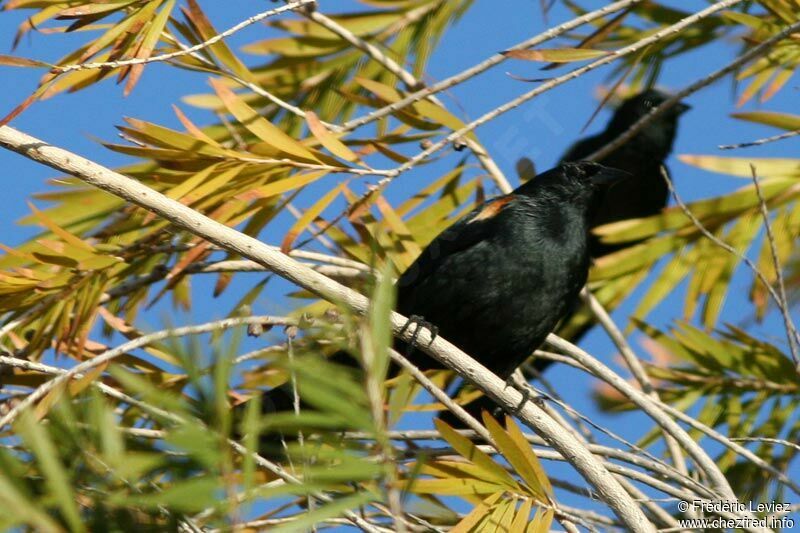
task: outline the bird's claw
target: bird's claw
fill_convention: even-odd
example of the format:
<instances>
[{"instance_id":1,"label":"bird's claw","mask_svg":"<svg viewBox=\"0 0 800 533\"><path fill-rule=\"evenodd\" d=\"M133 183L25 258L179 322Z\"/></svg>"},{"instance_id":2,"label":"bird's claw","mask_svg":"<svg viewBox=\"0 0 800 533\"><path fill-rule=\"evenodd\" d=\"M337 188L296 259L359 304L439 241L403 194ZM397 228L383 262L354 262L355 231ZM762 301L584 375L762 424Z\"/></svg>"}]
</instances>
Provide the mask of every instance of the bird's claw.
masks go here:
<instances>
[{"instance_id":1,"label":"bird's claw","mask_svg":"<svg viewBox=\"0 0 800 533\"><path fill-rule=\"evenodd\" d=\"M522 395L520 402L513 410L512 415L516 416L520 413L525 404L531 399L530 395L530 391L526 388L525 388L520 391Z\"/></svg>"},{"instance_id":2,"label":"bird's claw","mask_svg":"<svg viewBox=\"0 0 800 533\"><path fill-rule=\"evenodd\" d=\"M532 401L538 404L544 400L538 395L532 397L530 389L526 387L517 387L513 375L510 375L505 382L507 386L515 388L521 393L522 397L518 405L513 409L508 412L513 416L517 416L528 401Z\"/></svg>"},{"instance_id":3,"label":"bird's claw","mask_svg":"<svg viewBox=\"0 0 800 533\"><path fill-rule=\"evenodd\" d=\"M416 315L411 315L401 329L399 333L402 335L413 325L415 325L411 338L408 342L409 352L418 346L417 341L418 336L421 329L424 328L430 330L431 338L428 344L429 347L438 335L438 327L427 321L423 317Z\"/></svg>"}]
</instances>

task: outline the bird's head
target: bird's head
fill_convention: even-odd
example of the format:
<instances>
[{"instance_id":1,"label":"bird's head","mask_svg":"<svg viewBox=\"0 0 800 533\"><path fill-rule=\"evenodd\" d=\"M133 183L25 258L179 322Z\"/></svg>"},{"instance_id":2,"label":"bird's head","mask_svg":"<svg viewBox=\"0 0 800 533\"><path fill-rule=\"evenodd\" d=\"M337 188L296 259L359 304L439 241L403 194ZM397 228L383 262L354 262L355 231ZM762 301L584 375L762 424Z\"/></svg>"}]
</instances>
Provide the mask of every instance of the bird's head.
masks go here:
<instances>
[{"instance_id":1,"label":"bird's head","mask_svg":"<svg viewBox=\"0 0 800 533\"><path fill-rule=\"evenodd\" d=\"M579 206L590 205L597 196L597 192L621 180L628 178L632 175L625 171L609 167L590 161L579 161L562 163L550 170L541 174L525 184L522 188L538 189L536 194Z\"/></svg>"},{"instance_id":2,"label":"bird's head","mask_svg":"<svg viewBox=\"0 0 800 533\"><path fill-rule=\"evenodd\" d=\"M637 148L651 153L656 151L651 155L665 157L671 150L677 128L678 118L691 108L686 103L678 102L665 112L645 126L632 140ZM624 101L616 111L608 127L607 131L617 135L622 134L642 118L646 116L654 109L669 99L670 95L655 89L649 89L634 96Z\"/></svg>"}]
</instances>

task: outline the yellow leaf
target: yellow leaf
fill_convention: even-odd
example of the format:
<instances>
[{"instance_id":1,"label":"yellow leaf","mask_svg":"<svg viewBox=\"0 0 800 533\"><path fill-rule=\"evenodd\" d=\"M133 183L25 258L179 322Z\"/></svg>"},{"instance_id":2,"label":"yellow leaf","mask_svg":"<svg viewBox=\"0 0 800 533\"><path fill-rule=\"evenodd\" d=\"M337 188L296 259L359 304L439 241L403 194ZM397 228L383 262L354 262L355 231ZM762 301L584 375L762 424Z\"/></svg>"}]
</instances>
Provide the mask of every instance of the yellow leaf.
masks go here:
<instances>
[{"instance_id":1,"label":"yellow leaf","mask_svg":"<svg viewBox=\"0 0 800 533\"><path fill-rule=\"evenodd\" d=\"M240 99L227 87L220 81L211 79L210 83L217 94L222 100L226 107L239 122L265 143L291 156L305 160L319 162L312 152L295 139L288 135L279 128L264 118Z\"/></svg>"},{"instance_id":2,"label":"yellow leaf","mask_svg":"<svg viewBox=\"0 0 800 533\"><path fill-rule=\"evenodd\" d=\"M532 500L528 498L524 500L516 514L511 524L510 529L511 532L523 532L528 522L532 508Z\"/></svg>"},{"instance_id":3,"label":"yellow leaf","mask_svg":"<svg viewBox=\"0 0 800 533\"><path fill-rule=\"evenodd\" d=\"M43 212L38 210L33 204L29 203L28 204L34 215L44 226L62 239L71 246L93 253L95 252L94 248L86 242L58 225Z\"/></svg>"},{"instance_id":4,"label":"yellow leaf","mask_svg":"<svg viewBox=\"0 0 800 533\"><path fill-rule=\"evenodd\" d=\"M382 195L376 199L375 204L383 216L385 221L391 229L394 239L402 248L402 265L397 266L406 268L421 254L421 249L409 229Z\"/></svg>"},{"instance_id":5,"label":"yellow leaf","mask_svg":"<svg viewBox=\"0 0 800 533\"><path fill-rule=\"evenodd\" d=\"M281 246L281 250L286 253L290 250L293 243L297 237L316 217L320 215L325 208L329 206L342 191L346 183L343 183L338 186L327 193L305 212L292 226L285 236Z\"/></svg>"},{"instance_id":6,"label":"yellow leaf","mask_svg":"<svg viewBox=\"0 0 800 533\"><path fill-rule=\"evenodd\" d=\"M328 174L328 170L320 170L318 171L312 171L294 175L288 178L276 181L240 194L236 197L242 199L267 198L292 190L298 189L323 177Z\"/></svg>"},{"instance_id":7,"label":"yellow leaf","mask_svg":"<svg viewBox=\"0 0 800 533\"><path fill-rule=\"evenodd\" d=\"M503 467L498 464L488 455L482 451L471 441L456 431L450 426L441 420L435 418L434 423L442 436L457 452L483 470L484 474L483 479L503 485L513 490L518 490L519 486L517 482Z\"/></svg>"},{"instance_id":8,"label":"yellow leaf","mask_svg":"<svg viewBox=\"0 0 800 533\"><path fill-rule=\"evenodd\" d=\"M310 110L306 112L306 121L312 134L321 144L333 154L349 162L360 162L359 156L352 151L327 129L314 112Z\"/></svg>"},{"instance_id":9,"label":"yellow leaf","mask_svg":"<svg viewBox=\"0 0 800 533\"><path fill-rule=\"evenodd\" d=\"M528 524L528 528L526 529L526 533L548 533L552 524L554 513L552 509L540 509L532 521Z\"/></svg>"},{"instance_id":10,"label":"yellow leaf","mask_svg":"<svg viewBox=\"0 0 800 533\"><path fill-rule=\"evenodd\" d=\"M764 111L758 112L750 112L734 113L731 115L735 118L748 121L762 124L791 131L800 129L800 116L783 113Z\"/></svg>"},{"instance_id":11,"label":"yellow leaf","mask_svg":"<svg viewBox=\"0 0 800 533\"><path fill-rule=\"evenodd\" d=\"M489 496L477 505L457 524L450 530L450 533L466 533L470 531L486 517L493 506L500 498L502 496L502 492L497 492Z\"/></svg>"},{"instance_id":12,"label":"yellow leaf","mask_svg":"<svg viewBox=\"0 0 800 533\"><path fill-rule=\"evenodd\" d=\"M6 66L29 67L51 67L48 63L36 60L0 54L0 65Z\"/></svg>"},{"instance_id":13,"label":"yellow leaf","mask_svg":"<svg viewBox=\"0 0 800 533\"><path fill-rule=\"evenodd\" d=\"M542 61L556 63L562 63L587 60L604 56L610 53L606 51L578 48L562 48L560 49L513 50L502 52L506 57L532 61Z\"/></svg>"},{"instance_id":14,"label":"yellow leaf","mask_svg":"<svg viewBox=\"0 0 800 533\"><path fill-rule=\"evenodd\" d=\"M95 381L98 377L102 375L109 363L107 362L94 368L88 372L81 378L69 384L69 392L71 396L75 396L78 394Z\"/></svg>"},{"instance_id":15,"label":"yellow leaf","mask_svg":"<svg viewBox=\"0 0 800 533\"><path fill-rule=\"evenodd\" d=\"M506 423L509 428L514 427L521 441L511 437L511 430L507 433L491 415L484 411L482 415L484 424L490 433L498 449L529 487L533 495L542 500L546 500L548 495L549 483L545 474L538 460L531 450L531 446L526 440L511 418L506 417Z\"/></svg>"},{"instance_id":16,"label":"yellow leaf","mask_svg":"<svg viewBox=\"0 0 800 533\"><path fill-rule=\"evenodd\" d=\"M416 479L410 489L411 492L422 494L433 494L461 496L491 494L503 489L504 488L496 483L470 478L448 478L446 479Z\"/></svg>"}]
</instances>

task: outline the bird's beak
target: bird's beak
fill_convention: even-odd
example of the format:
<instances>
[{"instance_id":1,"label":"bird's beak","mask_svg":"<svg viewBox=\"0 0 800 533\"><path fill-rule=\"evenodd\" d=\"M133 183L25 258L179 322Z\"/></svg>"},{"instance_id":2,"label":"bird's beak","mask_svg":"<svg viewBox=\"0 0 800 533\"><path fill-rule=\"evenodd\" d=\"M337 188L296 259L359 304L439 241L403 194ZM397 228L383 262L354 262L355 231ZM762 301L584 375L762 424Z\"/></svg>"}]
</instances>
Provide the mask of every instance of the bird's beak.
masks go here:
<instances>
[{"instance_id":1,"label":"bird's beak","mask_svg":"<svg viewBox=\"0 0 800 533\"><path fill-rule=\"evenodd\" d=\"M593 184L600 185L608 185L632 177L631 173L619 169L608 167L602 167L599 171L592 175L590 179Z\"/></svg>"},{"instance_id":2,"label":"bird's beak","mask_svg":"<svg viewBox=\"0 0 800 533\"><path fill-rule=\"evenodd\" d=\"M675 111L677 115L681 115L691 109L691 106L682 102L678 102L674 107Z\"/></svg>"}]
</instances>

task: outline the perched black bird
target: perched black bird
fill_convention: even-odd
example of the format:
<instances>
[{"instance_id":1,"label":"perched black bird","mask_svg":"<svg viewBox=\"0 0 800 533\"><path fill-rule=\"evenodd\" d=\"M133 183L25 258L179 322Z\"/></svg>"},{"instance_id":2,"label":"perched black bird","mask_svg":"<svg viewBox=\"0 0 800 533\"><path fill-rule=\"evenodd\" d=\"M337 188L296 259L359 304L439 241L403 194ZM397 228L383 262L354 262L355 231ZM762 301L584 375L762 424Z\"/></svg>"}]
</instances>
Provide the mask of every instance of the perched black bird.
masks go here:
<instances>
[{"instance_id":1,"label":"perched black bird","mask_svg":"<svg viewBox=\"0 0 800 533\"><path fill-rule=\"evenodd\" d=\"M607 185L628 174L589 161L561 165L532 179L509 194L490 200L451 226L434 239L397 281L397 311L407 316L420 316L438 328L438 332L499 376L507 377L538 347L567 311L572 296L576 296L586 280L589 264L587 241L589 222L594 215L598 198ZM438 368L438 362L419 352L415 352L414 363L423 368Z\"/></svg>"},{"instance_id":2,"label":"perched black bird","mask_svg":"<svg viewBox=\"0 0 800 533\"><path fill-rule=\"evenodd\" d=\"M452 225L433 240L397 281L397 311L405 315L421 317L438 329L438 333L501 377L506 378L538 347L564 316L586 281L589 266L588 233L600 196L607 185L629 175L624 172L590 162L565 163L530 180L511 193L488 201ZM290 410L291 404L288 388L268 392L262 405L268 411ZM440 363L418 350L410 350L410 360L423 370L441 368ZM399 340L394 346L401 352L408 350Z\"/></svg>"},{"instance_id":3,"label":"perched black bird","mask_svg":"<svg viewBox=\"0 0 800 533\"><path fill-rule=\"evenodd\" d=\"M676 134L679 116L691 108L686 104L678 103L648 125L623 145L597 162L607 166L623 170L631 174L633 178L619 183L605 191L592 222L592 227L627 219L645 217L659 213L667 205L669 192L660 170L671 152ZM598 134L576 142L562 157L561 162L582 160L622 135L634 124L670 97L656 89L650 89L628 99L617 109L604 131ZM590 240L590 253L593 258L600 257L631 244L603 244L593 235Z\"/></svg>"}]
</instances>

